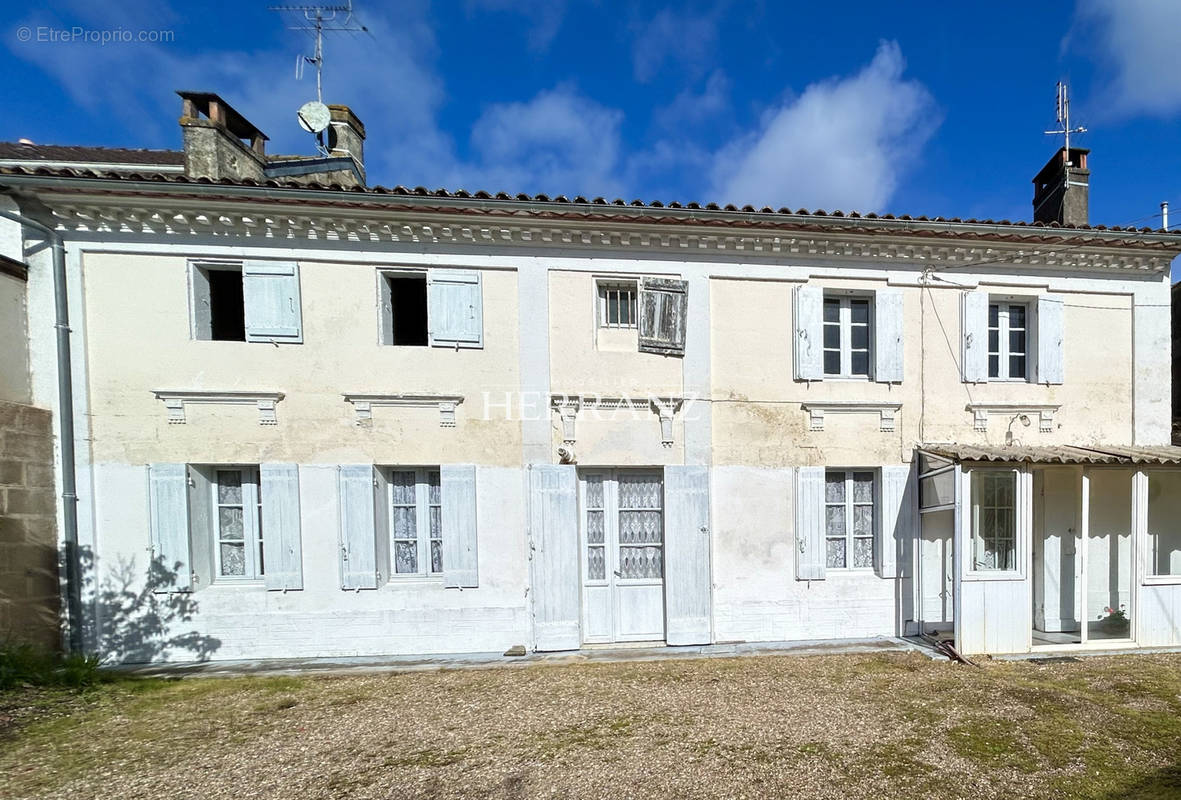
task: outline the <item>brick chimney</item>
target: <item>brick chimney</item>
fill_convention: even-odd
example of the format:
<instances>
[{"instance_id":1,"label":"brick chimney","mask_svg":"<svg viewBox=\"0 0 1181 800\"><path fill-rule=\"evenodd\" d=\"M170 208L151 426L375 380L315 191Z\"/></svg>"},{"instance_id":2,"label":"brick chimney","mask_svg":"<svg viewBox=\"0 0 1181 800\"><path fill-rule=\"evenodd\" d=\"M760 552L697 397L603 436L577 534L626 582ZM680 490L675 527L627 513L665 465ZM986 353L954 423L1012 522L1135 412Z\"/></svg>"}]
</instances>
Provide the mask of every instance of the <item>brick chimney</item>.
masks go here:
<instances>
[{"instance_id":1,"label":"brick chimney","mask_svg":"<svg viewBox=\"0 0 1181 800\"><path fill-rule=\"evenodd\" d=\"M327 145L332 157L352 157L361 174L363 185L365 171L364 166L363 147L366 134L364 125L350 108L344 105L329 105L331 121L327 136Z\"/></svg>"},{"instance_id":2,"label":"brick chimney","mask_svg":"<svg viewBox=\"0 0 1181 800\"><path fill-rule=\"evenodd\" d=\"M179 122L182 128L186 176L191 178L263 180L267 159L264 146L268 138L217 94L205 92L177 91L182 98L182 114Z\"/></svg>"},{"instance_id":3,"label":"brick chimney","mask_svg":"<svg viewBox=\"0 0 1181 800\"><path fill-rule=\"evenodd\" d=\"M1033 202L1035 222L1056 223L1065 227L1078 227L1087 225L1089 218L1089 180L1090 172L1087 168L1088 149L1070 148L1069 152L1063 147L1050 159L1033 180L1035 191Z\"/></svg>"}]
</instances>

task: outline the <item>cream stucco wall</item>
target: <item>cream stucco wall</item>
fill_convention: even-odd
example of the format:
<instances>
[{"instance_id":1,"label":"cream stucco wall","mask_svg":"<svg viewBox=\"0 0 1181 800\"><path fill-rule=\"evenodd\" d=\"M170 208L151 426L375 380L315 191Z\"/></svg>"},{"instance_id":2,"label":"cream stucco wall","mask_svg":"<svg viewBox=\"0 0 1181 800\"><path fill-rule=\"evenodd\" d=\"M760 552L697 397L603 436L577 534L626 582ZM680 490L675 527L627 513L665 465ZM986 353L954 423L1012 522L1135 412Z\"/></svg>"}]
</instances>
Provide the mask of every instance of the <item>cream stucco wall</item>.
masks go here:
<instances>
[{"instance_id":1,"label":"cream stucco wall","mask_svg":"<svg viewBox=\"0 0 1181 800\"><path fill-rule=\"evenodd\" d=\"M83 264L94 455L95 462L147 463L157 461L344 463L468 463L510 465L521 463L519 422L501 408L485 409L484 393L495 399L518 389L518 340L515 273L510 270L483 270L484 346L481 350L379 345L376 267L339 262L302 261L300 265L304 343L276 345L252 342L196 341L190 335L187 259L158 256L91 254ZM163 403L151 393L156 390L281 391L287 396L277 404L278 425L260 426L253 406L187 405L185 425L169 425ZM464 396L454 428L441 428L437 409L375 407L372 428L357 427L353 407L342 398L343 393L432 393Z\"/></svg>"}]
</instances>

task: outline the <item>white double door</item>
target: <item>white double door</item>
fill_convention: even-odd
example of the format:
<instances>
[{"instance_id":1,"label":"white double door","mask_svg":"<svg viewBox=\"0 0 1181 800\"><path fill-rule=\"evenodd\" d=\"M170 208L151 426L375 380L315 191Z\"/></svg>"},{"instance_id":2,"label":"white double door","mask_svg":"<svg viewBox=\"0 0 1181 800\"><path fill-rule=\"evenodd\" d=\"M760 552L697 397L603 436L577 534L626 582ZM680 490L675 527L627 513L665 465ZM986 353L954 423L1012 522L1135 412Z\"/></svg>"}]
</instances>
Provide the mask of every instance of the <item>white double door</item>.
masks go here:
<instances>
[{"instance_id":1,"label":"white double door","mask_svg":"<svg viewBox=\"0 0 1181 800\"><path fill-rule=\"evenodd\" d=\"M663 641L665 637L664 566L664 495L663 476L660 471L619 470L588 470L581 473L579 482L580 512L582 603L582 633L584 643Z\"/></svg>"}]
</instances>

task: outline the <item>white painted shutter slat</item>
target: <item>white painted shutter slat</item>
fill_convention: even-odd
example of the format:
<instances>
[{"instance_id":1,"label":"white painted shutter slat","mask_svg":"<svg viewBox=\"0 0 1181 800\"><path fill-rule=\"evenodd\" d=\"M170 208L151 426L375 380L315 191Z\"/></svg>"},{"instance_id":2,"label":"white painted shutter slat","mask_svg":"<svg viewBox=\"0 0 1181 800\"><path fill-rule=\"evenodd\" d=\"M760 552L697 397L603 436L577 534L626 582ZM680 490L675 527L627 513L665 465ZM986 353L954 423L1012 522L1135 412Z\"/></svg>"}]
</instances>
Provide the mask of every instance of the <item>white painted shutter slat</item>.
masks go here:
<instances>
[{"instance_id":1,"label":"white painted shutter slat","mask_svg":"<svg viewBox=\"0 0 1181 800\"><path fill-rule=\"evenodd\" d=\"M153 567L150 583L154 591L160 593L191 590L192 559L189 530L187 465L175 463L156 463L149 465L149 501Z\"/></svg>"},{"instance_id":2,"label":"white painted shutter slat","mask_svg":"<svg viewBox=\"0 0 1181 800\"><path fill-rule=\"evenodd\" d=\"M535 465L530 468L530 522L535 648L540 651L570 650L580 648L580 548L577 474L574 466L556 465Z\"/></svg>"},{"instance_id":3,"label":"white painted shutter slat","mask_svg":"<svg viewBox=\"0 0 1181 800\"><path fill-rule=\"evenodd\" d=\"M290 463L260 464L260 490L265 583L268 590L298 590L303 589L298 466Z\"/></svg>"},{"instance_id":4,"label":"white painted shutter slat","mask_svg":"<svg viewBox=\"0 0 1181 800\"><path fill-rule=\"evenodd\" d=\"M190 546L190 561L193 591L197 590L213 582L215 575L213 542L215 537L213 514L214 482L211 468L189 465L187 469L189 493L188 509L189 521L189 542L195 542L197 546Z\"/></svg>"},{"instance_id":5,"label":"white painted shutter slat","mask_svg":"<svg viewBox=\"0 0 1181 800\"><path fill-rule=\"evenodd\" d=\"M298 264L294 262L259 261L246 261L243 265L243 289L246 341L259 341L295 343L302 343L302 319Z\"/></svg>"},{"instance_id":6,"label":"white painted shutter slat","mask_svg":"<svg viewBox=\"0 0 1181 800\"><path fill-rule=\"evenodd\" d=\"M794 371L796 380L821 380L823 376L823 345L822 341L823 311L823 290L817 287L799 286L793 291L794 321Z\"/></svg>"},{"instance_id":7,"label":"white painted shutter slat","mask_svg":"<svg viewBox=\"0 0 1181 800\"><path fill-rule=\"evenodd\" d=\"M432 269L428 276L428 302L429 342L431 346L442 347L483 348L482 308L482 285L480 272L473 270L456 270Z\"/></svg>"},{"instance_id":8,"label":"white painted shutter slat","mask_svg":"<svg viewBox=\"0 0 1181 800\"><path fill-rule=\"evenodd\" d=\"M799 467L797 471L796 488L796 519L797 531L796 576L798 580L820 580L825 578L826 570L825 507L825 469L821 467Z\"/></svg>"},{"instance_id":9,"label":"white painted shutter slat","mask_svg":"<svg viewBox=\"0 0 1181 800\"><path fill-rule=\"evenodd\" d=\"M376 552L374 470L373 465L359 465L340 465L338 474L341 526L341 574L342 588L346 590L377 588L377 556Z\"/></svg>"},{"instance_id":10,"label":"white painted shutter slat","mask_svg":"<svg viewBox=\"0 0 1181 800\"><path fill-rule=\"evenodd\" d=\"M1037 338L1037 382L1044 384L1062 384L1064 380L1064 360L1063 353L1064 331L1063 319L1064 313L1063 297L1057 295L1045 295L1038 298L1036 312Z\"/></svg>"},{"instance_id":11,"label":"white painted shutter slat","mask_svg":"<svg viewBox=\"0 0 1181 800\"><path fill-rule=\"evenodd\" d=\"M989 294L983 291L971 291L963 293L961 318L962 328L962 378L964 382L985 382L988 377L988 328Z\"/></svg>"},{"instance_id":12,"label":"white painted shutter slat","mask_svg":"<svg viewBox=\"0 0 1181 800\"><path fill-rule=\"evenodd\" d=\"M684 356L687 322L688 281L660 278L643 278L639 300L639 351L667 355Z\"/></svg>"},{"instance_id":13,"label":"white painted shutter slat","mask_svg":"<svg viewBox=\"0 0 1181 800\"><path fill-rule=\"evenodd\" d=\"M474 588L478 586L476 472L475 465L441 465L440 473L442 505L441 516L443 543L442 557L444 586L448 588Z\"/></svg>"},{"instance_id":14,"label":"white painted shutter slat","mask_svg":"<svg viewBox=\"0 0 1181 800\"><path fill-rule=\"evenodd\" d=\"M875 353L874 379L878 382L902 383L904 373L903 346L903 296L901 291L894 289L876 290L874 302L875 335L873 344Z\"/></svg>"},{"instance_id":15,"label":"white painted shutter slat","mask_svg":"<svg viewBox=\"0 0 1181 800\"><path fill-rule=\"evenodd\" d=\"M709 468L704 466L666 466L664 479L665 507L665 583L667 628L666 640L669 645L685 645L708 644L711 640L711 605Z\"/></svg>"},{"instance_id":16,"label":"white painted shutter slat","mask_svg":"<svg viewBox=\"0 0 1181 800\"><path fill-rule=\"evenodd\" d=\"M915 536L917 508L915 481L912 477L912 468L908 465L882 466L881 477L879 523L875 538L875 570L881 578L897 578L901 575L898 559L904 543Z\"/></svg>"}]
</instances>

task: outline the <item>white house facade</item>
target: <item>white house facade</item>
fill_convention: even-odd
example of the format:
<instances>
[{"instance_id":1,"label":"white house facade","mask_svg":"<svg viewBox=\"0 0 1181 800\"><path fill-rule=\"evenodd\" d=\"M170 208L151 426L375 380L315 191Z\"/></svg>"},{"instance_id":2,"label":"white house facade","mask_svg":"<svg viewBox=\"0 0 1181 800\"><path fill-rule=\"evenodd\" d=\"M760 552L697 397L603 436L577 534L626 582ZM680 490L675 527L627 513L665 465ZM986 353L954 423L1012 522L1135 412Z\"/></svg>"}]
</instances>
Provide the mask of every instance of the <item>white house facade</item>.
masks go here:
<instances>
[{"instance_id":1,"label":"white house facade","mask_svg":"<svg viewBox=\"0 0 1181 800\"><path fill-rule=\"evenodd\" d=\"M28 320L34 403L58 411L62 367L72 375L73 464L75 476L84 646L123 661L500 652L516 645L543 652L636 641L674 645L897 636L944 631L964 654L1181 645L1181 450L1170 448L1170 265L1181 239L1167 232L1068 225L921 219L374 188L259 175L0 162L1 226L28 268ZM72 350L66 366L55 350L53 256L45 234L24 218L45 225L61 238Z\"/></svg>"}]
</instances>

